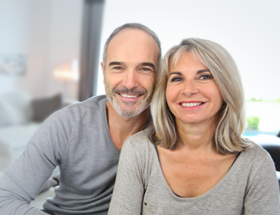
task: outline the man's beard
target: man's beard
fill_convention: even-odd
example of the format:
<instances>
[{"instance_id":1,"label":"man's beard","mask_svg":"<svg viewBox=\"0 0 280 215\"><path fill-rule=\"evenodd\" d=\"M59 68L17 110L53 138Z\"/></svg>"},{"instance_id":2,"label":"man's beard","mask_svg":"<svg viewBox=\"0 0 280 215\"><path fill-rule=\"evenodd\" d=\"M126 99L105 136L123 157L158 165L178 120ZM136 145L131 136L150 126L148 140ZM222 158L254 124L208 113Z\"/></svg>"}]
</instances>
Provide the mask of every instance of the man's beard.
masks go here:
<instances>
[{"instance_id":1,"label":"man's beard","mask_svg":"<svg viewBox=\"0 0 280 215\"><path fill-rule=\"evenodd\" d=\"M148 94L147 90L143 89L139 90L135 88L130 89L130 90L123 86L119 88L114 88L111 92L108 86L110 85L106 84L106 93L108 100L117 113L122 116L127 117L133 117L138 115L144 111L149 105L151 99L147 98ZM134 101L129 102L121 101L120 100L116 98L116 94L129 94L127 93L135 95L140 95L143 97L141 101L134 102ZM133 107L137 102L141 102L136 106L138 107L133 108ZM131 107L131 109L127 109L122 107Z\"/></svg>"}]
</instances>

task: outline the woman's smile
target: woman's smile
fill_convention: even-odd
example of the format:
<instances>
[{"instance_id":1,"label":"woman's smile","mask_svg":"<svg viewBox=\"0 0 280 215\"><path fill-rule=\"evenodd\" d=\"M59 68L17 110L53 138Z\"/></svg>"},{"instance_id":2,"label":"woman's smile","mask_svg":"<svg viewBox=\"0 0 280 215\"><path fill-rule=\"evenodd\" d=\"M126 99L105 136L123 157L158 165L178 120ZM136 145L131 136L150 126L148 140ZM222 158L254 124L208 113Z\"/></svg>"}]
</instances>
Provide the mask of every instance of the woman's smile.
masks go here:
<instances>
[{"instance_id":1,"label":"woman's smile","mask_svg":"<svg viewBox=\"0 0 280 215\"><path fill-rule=\"evenodd\" d=\"M166 99L169 107L174 116L184 123L200 123L208 120L212 121L217 115L223 103L223 99L214 79L214 78L208 68L197 60L198 58L193 57L192 53L188 52L179 58L177 64L170 68L169 77L167 82L166 95Z\"/></svg>"}]
</instances>

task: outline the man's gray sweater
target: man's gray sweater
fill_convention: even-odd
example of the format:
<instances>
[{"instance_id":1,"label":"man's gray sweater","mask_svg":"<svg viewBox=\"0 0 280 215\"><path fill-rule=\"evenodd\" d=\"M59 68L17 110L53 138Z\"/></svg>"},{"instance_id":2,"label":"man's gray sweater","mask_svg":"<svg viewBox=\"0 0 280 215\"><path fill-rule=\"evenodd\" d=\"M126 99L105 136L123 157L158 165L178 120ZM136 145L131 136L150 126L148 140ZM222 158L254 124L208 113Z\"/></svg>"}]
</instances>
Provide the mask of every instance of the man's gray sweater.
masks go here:
<instances>
[{"instance_id":1,"label":"man's gray sweater","mask_svg":"<svg viewBox=\"0 0 280 215\"><path fill-rule=\"evenodd\" d=\"M27 145L25 152L6 170L0 181L0 215L14 214L18 215L25 214L46 214L40 210L29 206L30 201L35 198L44 184L51 175L56 166L60 167L59 186L55 190L55 196L47 200L44 205L44 209L54 214L107 214L108 209L114 185L120 151L115 146L111 139L107 121L106 110L106 96L98 96L87 100L84 102L72 105L55 113L45 121Z\"/></svg>"}]
</instances>

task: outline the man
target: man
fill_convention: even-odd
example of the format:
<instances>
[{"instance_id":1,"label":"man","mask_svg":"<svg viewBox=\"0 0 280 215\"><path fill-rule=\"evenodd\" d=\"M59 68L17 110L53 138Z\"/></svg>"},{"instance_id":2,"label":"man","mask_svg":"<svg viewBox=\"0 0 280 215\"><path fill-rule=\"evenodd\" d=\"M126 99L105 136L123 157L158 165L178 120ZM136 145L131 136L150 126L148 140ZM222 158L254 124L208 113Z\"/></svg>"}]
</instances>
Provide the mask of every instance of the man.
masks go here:
<instances>
[{"instance_id":1,"label":"man","mask_svg":"<svg viewBox=\"0 0 280 215\"><path fill-rule=\"evenodd\" d=\"M104 76L104 82L107 96L99 96L91 98L81 103L70 106L53 114L44 123L28 144L25 151L5 173L0 182L0 214L83 214L107 214L108 207L113 189L119 156L122 145L126 138L145 128L149 115L148 107L152 97L161 53L160 43L156 35L146 27L140 24L126 24L116 29L108 39L105 45L103 63L101 63ZM44 205L44 212L38 209L29 207L30 200L34 199L57 165L59 165L60 171L59 179L60 185L56 189L56 195L52 198L47 200Z\"/></svg>"}]
</instances>

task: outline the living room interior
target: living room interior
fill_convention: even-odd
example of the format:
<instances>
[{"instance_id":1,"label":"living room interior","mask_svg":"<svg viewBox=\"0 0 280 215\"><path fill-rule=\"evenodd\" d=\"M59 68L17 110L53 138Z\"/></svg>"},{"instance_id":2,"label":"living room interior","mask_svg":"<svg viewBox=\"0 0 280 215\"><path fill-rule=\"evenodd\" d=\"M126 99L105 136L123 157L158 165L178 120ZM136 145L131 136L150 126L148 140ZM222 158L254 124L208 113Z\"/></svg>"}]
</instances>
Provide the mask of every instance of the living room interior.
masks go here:
<instances>
[{"instance_id":1,"label":"living room interior","mask_svg":"<svg viewBox=\"0 0 280 215\"><path fill-rule=\"evenodd\" d=\"M162 42L163 54L171 47L187 37L199 37L216 40L227 48L236 60L242 74L246 96L249 116L259 118L258 127L254 130L249 130L248 137L261 144L266 142L270 144L280 146L280 138L276 136L280 130L280 94L279 75L276 70L279 54L274 51L280 48L279 36L280 32L278 27L280 16L275 9L280 6L276 1L270 0L266 4L254 3L255 9L251 9L252 3L232 2L226 5L221 1L203 2L208 10L204 9L197 3L186 3L182 0L175 0L171 6L169 1L152 1L145 0L132 2L128 0L101 0L91 9L92 0L40 0L8 0L0 3L0 120L0 178L3 171L21 154L29 140L47 116L54 111L92 96L104 94L103 78L99 62L103 51L102 47L112 30L127 22L139 22L145 24L157 33ZM42 194L34 204L40 206L46 197L54 194L52 189L49 193ZM88 76L83 73L88 70L95 71ZM92 54L88 49L90 47L96 51ZM204 13L205 18L196 17Z\"/></svg>"}]
</instances>

